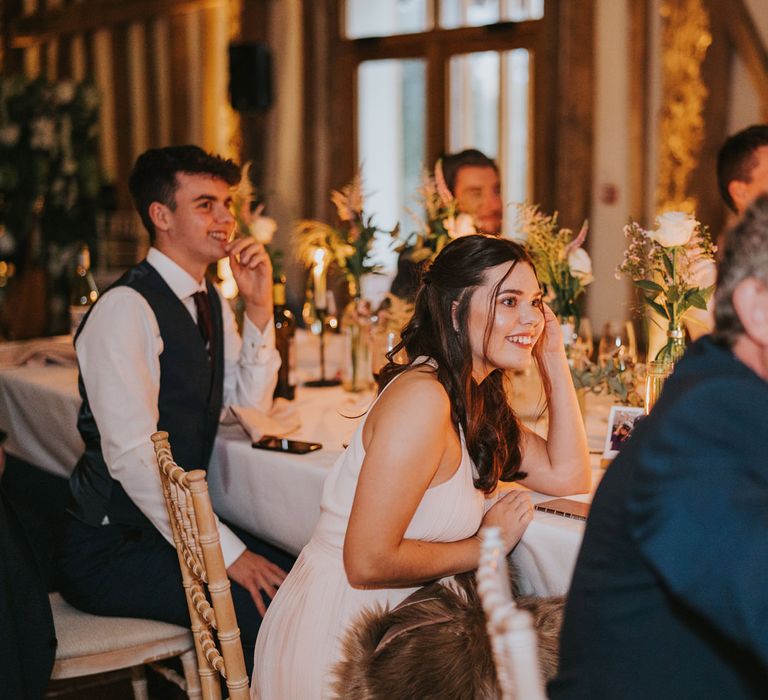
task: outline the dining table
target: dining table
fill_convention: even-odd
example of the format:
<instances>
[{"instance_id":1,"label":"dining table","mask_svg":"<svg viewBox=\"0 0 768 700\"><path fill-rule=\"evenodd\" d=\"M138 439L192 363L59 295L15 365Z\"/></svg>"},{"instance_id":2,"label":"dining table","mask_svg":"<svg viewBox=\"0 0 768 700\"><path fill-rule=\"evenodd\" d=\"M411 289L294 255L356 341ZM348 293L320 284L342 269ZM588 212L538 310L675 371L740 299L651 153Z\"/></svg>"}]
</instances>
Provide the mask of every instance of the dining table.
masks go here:
<instances>
[{"instance_id":1,"label":"dining table","mask_svg":"<svg viewBox=\"0 0 768 700\"><path fill-rule=\"evenodd\" d=\"M288 437L323 444L321 449L303 455L256 449L245 431L231 425L221 429L215 443L208 471L208 482L215 513L247 531L295 554L307 543L320 516L320 503L324 479L344 450L374 397L373 390L355 393L346 392L340 385L320 388L299 385L290 409L300 424ZM76 362L65 353L30 353L35 341L30 341L5 359L0 343L0 428L7 433L6 452L52 474L68 478L84 447L75 424L80 403ZM539 595L559 595L567 592L584 530L584 521L535 510L535 517L511 555L524 593ZM609 401L603 397L588 397L586 426L589 437L593 469L593 490L602 473L599 456L606 432ZM296 344L297 376L301 381L318 377L319 339L308 332L298 331ZM343 351L341 336L329 334L326 338L327 377L337 376ZM71 338L46 339L46 348L58 343L71 349ZM534 428L543 429L535 409L527 418ZM534 503L553 498L544 494L530 493ZM571 495L574 500L590 501L591 493ZM17 356L32 358L20 364Z\"/></svg>"}]
</instances>

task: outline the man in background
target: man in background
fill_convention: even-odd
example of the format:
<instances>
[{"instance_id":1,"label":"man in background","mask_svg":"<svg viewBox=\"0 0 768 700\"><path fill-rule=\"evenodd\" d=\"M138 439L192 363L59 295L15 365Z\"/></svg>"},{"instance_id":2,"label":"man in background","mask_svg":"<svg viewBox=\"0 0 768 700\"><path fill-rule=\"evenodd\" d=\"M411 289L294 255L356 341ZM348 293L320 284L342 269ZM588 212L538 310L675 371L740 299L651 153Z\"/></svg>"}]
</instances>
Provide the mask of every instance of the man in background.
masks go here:
<instances>
[{"instance_id":1,"label":"man in background","mask_svg":"<svg viewBox=\"0 0 768 700\"><path fill-rule=\"evenodd\" d=\"M726 235L718 270L714 332L691 346L666 384L660 398L607 471L594 498L565 611L559 671L549 690L552 699L743 698L763 697L768 686L768 594L763 583L768 575L768 471L765 417L768 413L768 196L760 196L748 209L736 227Z\"/></svg>"},{"instance_id":2,"label":"man in background","mask_svg":"<svg viewBox=\"0 0 768 700\"><path fill-rule=\"evenodd\" d=\"M491 235L500 235L502 227L503 207L501 196L501 185L498 167L494 161L478 150L470 149L454 154L448 154L442 157L442 169L447 186L456 199L458 211L472 216L479 232Z\"/></svg>"},{"instance_id":3,"label":"man in background","mask_svg":"<svg viewBox=\"0 0 768 700\"><path fill-rule=\"evenodd\" d=\"M477 232L496 236L500 235L502 229L503 207L501 196L501 185L498 167L494 161L478 150L468 149L457 153L444 155L439 159L445 183L456 201L457 212L471 215ZM420 275L418 267L410 258L411 249L407 248L399 256L397 274L391 285L392 293L402 298L413 299L420 283Z\"/></svg>"},{"instance_id":4,"label":"man in background","mask_svg":"<svg viewBox=\"0 0 768 700\"><path fill-rule=\"evenodd\" d=\"M717 163L717 178L721 195L728 208L740 216L752 202L760 195L768 192L768 125L760 124L751 126L729 137L719 151Z\"/></svg>"},{"instance_id":5,"label":"man in background","mask_svg":"<svg viewBox=\"0 0 768 700\"><path fill-rule=\"evenodd\" d=\"M75 607L95 614L149 618L188 626L188 610L150 435L157 430L167 430L176 461L185 469L207 469L223 405L240 405L269 409L280 361L275 346L272 299L272 267L263 246L250 237L232 240L235 222L231 209L231 187L239 182L240 170L234 162L210 155L194 145L148 150L137 159L128 186L152 244L146 258L102 295L84 319L75 338L80 373L79 386L82 402L77 424L86 448L70 479L71 502L58 563L62 595ZM269 545L219 523L221 543L248 668L252 668L255 639L262 615L292 559ZM231 308L205 276L208 266L227 255L245 307L242 339L238 333Z\"/></svg>"}]
</instances>

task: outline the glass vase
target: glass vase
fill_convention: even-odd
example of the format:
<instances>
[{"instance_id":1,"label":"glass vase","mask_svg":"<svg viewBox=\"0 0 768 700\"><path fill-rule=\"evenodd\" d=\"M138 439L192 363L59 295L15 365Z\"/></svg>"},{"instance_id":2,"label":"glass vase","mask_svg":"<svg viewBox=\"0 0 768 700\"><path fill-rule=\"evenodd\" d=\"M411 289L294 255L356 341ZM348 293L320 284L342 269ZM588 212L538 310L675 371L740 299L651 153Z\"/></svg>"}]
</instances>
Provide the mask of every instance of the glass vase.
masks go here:
<instances>
[{"instance_id":1,"label":"glass vase","mask_svg":"<svg viewBox=\"0 0 768 700\"><path fill-rule=\"evenodd\" d=\"M674 363L681 359L685 352L685 333L679 325L677 327L671 328L667 331L667 345L669 348L669 360Z\"/></svg>"},{"instance_id":2,"label":"glass vase","mask_svg":"<svg viewBox=\"0 0 768 700\"><path fill-rule=\"evenodd\" d=\"M655 358L656 361L668 361L674 363L681 359L685 352L685 333L679 324L671 324L666 333L667 337L667 341L664 346L660 349Z\"/></svg>"},{"instance_id":3,"label":"glass vase","mask_svg":"<svg viewBox=\"0 0 768 700\"><path fill-rule=\"evenodd\" d=\"M658 360L648 362L645 391L645 411L647 415L660 396L665 382L670 375L673 369L674 363L669 360Z\"/></svg>"},{"instance_id":4,"label":"glass vase","mask_svg":"<svg viewBox=\"0 0 768 700\"><path fill-rule=\"evenodd\" d=\"M345 309L342 319L342 330L344 354L342 368L342 385L345 390L351 392L359 392L369 390L373 383L371 359L371 308L368 302L356 296Z\"/></svg>"}]
</instances>

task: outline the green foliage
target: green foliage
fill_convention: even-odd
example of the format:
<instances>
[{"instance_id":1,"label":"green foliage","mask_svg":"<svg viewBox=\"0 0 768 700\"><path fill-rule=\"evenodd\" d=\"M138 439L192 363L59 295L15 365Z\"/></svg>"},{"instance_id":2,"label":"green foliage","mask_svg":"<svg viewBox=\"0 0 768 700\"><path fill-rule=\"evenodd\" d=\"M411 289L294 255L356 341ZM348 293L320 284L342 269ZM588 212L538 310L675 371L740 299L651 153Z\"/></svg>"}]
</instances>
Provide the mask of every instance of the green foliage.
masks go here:
<instances>
[{"instance_id":1,"label":"green foliage","mask_svg":"<svg viewBox=\"0 0 768 700\"><path fill-rule=\"evenodd\" d=\"M48 245L63 246L80 241L92 243L95 239L95 219L102 182L99 160L98 93L94 85L67 81L54 83L17 76L0 80L0 222L15 243L15 255L22 256L26 249L25 241L35 218L39 218L43 245L41 253L45 257Z\"/></svg>"}]
</instances>

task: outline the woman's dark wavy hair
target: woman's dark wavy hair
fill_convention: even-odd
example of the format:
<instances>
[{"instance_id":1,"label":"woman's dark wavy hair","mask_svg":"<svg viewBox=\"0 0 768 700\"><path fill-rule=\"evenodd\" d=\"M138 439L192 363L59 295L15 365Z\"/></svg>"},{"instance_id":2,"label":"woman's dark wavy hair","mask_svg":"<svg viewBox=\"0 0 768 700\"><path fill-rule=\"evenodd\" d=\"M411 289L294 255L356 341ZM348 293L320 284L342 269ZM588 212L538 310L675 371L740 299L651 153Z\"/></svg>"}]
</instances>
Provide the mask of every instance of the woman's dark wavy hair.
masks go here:
<instances>
[{"instance_id":1,"label":"woman's dark wavy hair","mask_svg":"<svg viewBox=\"0 0 768 700\"><path fill-rule=\"evenodd\" d=\"M535 270L532 260L520 245L509 240L483 235L474 235L456 239L444 248L424 275L421 287L417 293L413 317L403 329L401 342L388 355L388 363L382 370L379 381L379 391L402 372L417 364L417 357L428 356L437 362L437 377L449 396L453 423L463 429L467 448L478 472L474 486L488 493L494 490L499 480L508 481L524 478L525 474L519 471L521 460L521 426L506 397L503 372L496 368L479 386L474 380L468 325L470 301L475 289L484 283L487 269L509 262L509 270L496 286L490 297L484 341L486 355L493 323L496 296L504 280L517 264L525 263ZM552 387L540 359L542 341L534 349L534 357L541 373L547 401ZM397 364L392 359L404 348L408 358L407 364ZM457 302L455 317L458 330L454 329L452 306Z\"/></svg>"}]
</instances>

